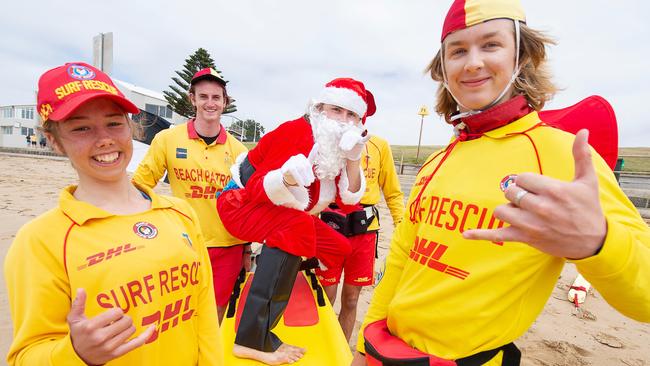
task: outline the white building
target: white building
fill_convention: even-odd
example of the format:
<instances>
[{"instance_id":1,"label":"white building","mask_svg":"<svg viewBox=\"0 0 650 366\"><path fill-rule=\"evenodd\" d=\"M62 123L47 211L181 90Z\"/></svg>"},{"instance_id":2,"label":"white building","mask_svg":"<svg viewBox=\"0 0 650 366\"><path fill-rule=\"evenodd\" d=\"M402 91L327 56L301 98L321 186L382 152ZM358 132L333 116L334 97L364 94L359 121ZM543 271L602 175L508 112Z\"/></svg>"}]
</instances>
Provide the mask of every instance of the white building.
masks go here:
<instances>
[{"instance_id":1,"label":"white building","mask_svg":"<svg viewBox=\"0 0 650 366\"><path fill-rule=\"evenodd\" d=\"M27 147L27 136L32 136L37 135L36 128L39 123L39 117L37 113L35 104L29 104L25 105L12 105L0 106L0 146L7 147Z\"/></svg>"},{"instance_id":2,"label":"white building","mask_svg":"<svg viewBox=\"0 0 650 366\"><path fill-rule=\"evenodd\" d=\"M24 105L12 105L0 106L0 147L27 147L27 136L38 136L36 141L40 140L41 135L37 129L41 122L40 117L36 111L36 104L26 104ZM157 115L165 119L173 124L180 124L186 121L185 117L181 116L173 111L164 98L163 94L119 80L113 79L116 85L124 95L140 109Z\"/></svg>"},{"instance_id":3,"label":"white building","mask_svg":"<svg viewBox=\"0 0 650 366\"><path fill-rule=\"evenodd\" d=\"M167 102L162 93L154 91L123 81L114 78L113 80L120 91L132 102L140 109L157 115L176 125L183 123L188 119L172 111L172 109Z\"/></svg>"}]
</instances>

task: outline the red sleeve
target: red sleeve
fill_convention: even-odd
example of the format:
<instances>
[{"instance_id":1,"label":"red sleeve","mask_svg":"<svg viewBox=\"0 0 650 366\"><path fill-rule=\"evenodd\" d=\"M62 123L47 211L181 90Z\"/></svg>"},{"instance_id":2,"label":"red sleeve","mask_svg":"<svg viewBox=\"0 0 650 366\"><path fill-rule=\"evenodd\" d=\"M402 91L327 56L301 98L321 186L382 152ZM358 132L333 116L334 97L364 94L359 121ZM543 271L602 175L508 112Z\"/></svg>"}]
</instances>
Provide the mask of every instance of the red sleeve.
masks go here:
<instances>
[{"instance_id":1,"label":"red sleeve","mask_svg":"<svg viewBox=\"0 0 650 366\"><path fill-rule=\"evenodd\" d=\"M298 119L284 123L262 137L256 147L248 153L249 162L255 169L255 173L249 178L245 188L250 198L255 201L267 202L271 202L265 191L263 184L265 178L268 172L281 168L284 163L292 156L299 154L308 154L313 144L313 137L309 123L302 117Z\"/></svg>"}]
</instances>

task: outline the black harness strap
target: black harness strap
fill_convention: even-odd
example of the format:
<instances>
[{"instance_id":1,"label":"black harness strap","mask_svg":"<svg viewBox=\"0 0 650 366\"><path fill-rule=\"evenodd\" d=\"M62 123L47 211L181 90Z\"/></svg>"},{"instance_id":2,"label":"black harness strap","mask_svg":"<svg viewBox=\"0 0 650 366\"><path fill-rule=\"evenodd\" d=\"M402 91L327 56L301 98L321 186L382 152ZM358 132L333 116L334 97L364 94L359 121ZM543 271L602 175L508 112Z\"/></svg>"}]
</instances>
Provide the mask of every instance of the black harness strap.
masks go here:
<instances>
[{"instance_id":1,"label":"black harness strap","mask_svg":"<svg viewBox=\"0 0 650 366\"><path fill-rule=\"evenodd\" d=\"M480 366L492 359L497 355L499 351L503 351L502 366L520 366L521 353L514 343L512 342L495 349L482 352L461 359L455 360L455 361L458 366Z\"/></svg>"},{"instance_id":2,"label":"black harness strap","mask_svg":"<svg viewBox=\"0 0 650 366\"><path fill-rule=\"evenodd\" d=\"M240 178L241 185L245 187L247 183L251 176L255 173L255 169L250 162L248 158L248 154L242 162L239 168Z\"/></svg>"},{"instance_id":3,"label":"black harness strap","mask_svg":"<svg viewBox=\"0 0 650 366\"><path fill-rule=\"evenodd\" d=\"M230 297L227 311L226 316L227 318L231 318L235 315L236 305L241 293L241 285L245 282L246 276L246 272L244 268L242 268L239 274L233 289L233 291Z\"/></svg>"}]
</instances>

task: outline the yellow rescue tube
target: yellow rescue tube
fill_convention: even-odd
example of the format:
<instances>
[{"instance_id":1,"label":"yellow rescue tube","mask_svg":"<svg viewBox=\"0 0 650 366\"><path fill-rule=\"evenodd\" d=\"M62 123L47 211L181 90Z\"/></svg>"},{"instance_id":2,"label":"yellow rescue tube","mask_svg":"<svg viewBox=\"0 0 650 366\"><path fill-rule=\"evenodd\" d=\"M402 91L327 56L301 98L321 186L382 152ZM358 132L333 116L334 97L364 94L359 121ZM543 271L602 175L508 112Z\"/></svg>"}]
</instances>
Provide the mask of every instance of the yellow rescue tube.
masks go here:
<instances>
[{"instance_id":1,"label":"yellow rescue tube","mask_svg":"<svg viewBox=\"0 0 650 366\"><path fill-rule=\"evenodd\" d=\"M339 365L349 365L352 359L352 354L332 307L313 273L300 271L298 275L286 310L283 317L273 331L283 341L289 344L306 348L305 356L300 360L292 365L326 366ZM253 273L248 273L245 278L240 278L233 292L228 309L221 325L221 331L224 347L225 365L259 366L265 364L253 360L236 358L232 353L236 331L247 294L253 277Z\"/></svg>"}]
</instances>

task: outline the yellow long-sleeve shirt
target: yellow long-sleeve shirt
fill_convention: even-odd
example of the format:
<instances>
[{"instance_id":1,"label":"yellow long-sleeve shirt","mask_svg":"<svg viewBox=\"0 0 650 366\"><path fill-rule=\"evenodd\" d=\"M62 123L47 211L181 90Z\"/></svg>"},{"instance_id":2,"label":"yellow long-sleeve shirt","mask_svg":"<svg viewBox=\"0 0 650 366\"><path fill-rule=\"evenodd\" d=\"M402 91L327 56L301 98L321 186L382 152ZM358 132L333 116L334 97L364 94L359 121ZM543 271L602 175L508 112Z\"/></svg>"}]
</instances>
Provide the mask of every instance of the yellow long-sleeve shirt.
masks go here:
<instances>
[{"instance_id":1,"label":"yellow long-sleeve shirt","mask_svg":"<svg viewBox=\"0 0 650 366\"><path fill-rule=\"evenodd\" d=\"M225 247L243 243L244 242L230 235L223 225L216 209L216 193L221 191L231 178L230 168L239 154L247 151L246 147L230 135L222 126L216 141L208 145L200 137L194 128L194 120L189 120L186 124L162 131L155 136L147 153L134 174L133 180L139 184L154 188L167 171L173 195L187 201L197 213L206 247Z\"/></svg>"},{"instance_id":2,"label":"yellow long-sleeve shirt","mask_svg":"<svg viewBox=\"0 0 650 366\"><path fill-rule=\"evenodd\" d=\"M499 347L515 340L526 331L537 317L549 297L566 259L551 256L523 243L507 242L500 244L462 239L462 231L471 228L497 228L505 224L493 217L494 207L507 202L500 187L509 175L539 170L534 148L538 149L544 175L565 181L573 180L574 165L571 152L574 135L548 127L539 127L527 132L534 144L524 135L505 136L510 133L524 131L539 123L538 114L534 112L510 124L486 133L482 138L458 143L424 191L416 221L412 222L407 218L398 226L393 237L383 279L375 290L359 336L358 349L363 352L363 327L377 320L386 319L390 332L419 350L448 359L456 359ZM645 322L650 321L650 230L618 185L610 169L594 151L592 155L598 177L601 203L609 227L603 247L597 255L574 262L579 270L613 307L628 317ZM434 155L418 175L406 207L410 206L443 155Z\"/></svg>"},{"instance_id":3,"label":"yellow long-sleeve shirt","mask_svg":"<svg viewBox=\"0 0 650 366\"><path fill-rule=\"evenodd\" d=\"M140 187L152 200L150 210L130 215L115 215L72 197L75 187L71 186L61 192L59 205L23 226L19 231L5 259L4 270L14 330L12 343L7 358L9 365L25 366L42 365L86 365L74 351L66 318L77 289L84 288L87 294L85 314L89 319L113 307L120 307L132 320L138 335L152 324L156 325L155 335L148 343L106 364L110 366L129 365L223 365L223 357L214 296L210 262L192 209L183 201L175 198L159 196L146 187Z\"/></svg>"},{"instance_id":4,"label":"yellow long-sleeve shirt","mask_svg":"<svg viewBox=\"0 0 650 366\"><path fill-rule=\"evenodd\" d=\"M360 203L368 205L376 205L380 200L382 192L395 225L397 225L402 219L404 211L404 198L395 168L392 152L387 141L382 138L373 135L366 144L366 147L361 159L361 165L365 175L366 181L366 189ZM379 229L379 223L376 217L367 230L375 230Z\"/></svg>"}]
</instances>

